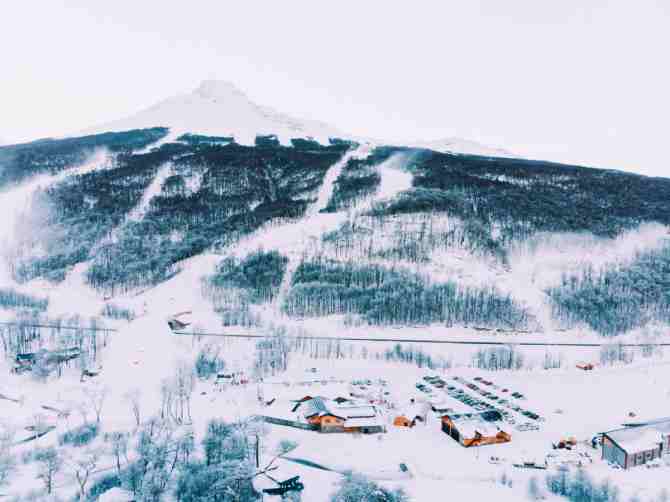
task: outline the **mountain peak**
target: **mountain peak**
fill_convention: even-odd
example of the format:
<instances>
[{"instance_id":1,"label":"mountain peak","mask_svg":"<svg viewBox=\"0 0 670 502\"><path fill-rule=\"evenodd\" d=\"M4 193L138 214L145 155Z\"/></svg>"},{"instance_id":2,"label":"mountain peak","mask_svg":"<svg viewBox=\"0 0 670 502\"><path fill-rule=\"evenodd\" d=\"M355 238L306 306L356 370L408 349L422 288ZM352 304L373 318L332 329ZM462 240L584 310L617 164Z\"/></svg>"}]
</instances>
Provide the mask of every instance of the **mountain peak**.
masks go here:
<instances>
[{"instance_id":1,"label":"mountain peak","mask_svg":"<svg viewBox=\"0 0 670 502\"><path fill-rule=\"evenodd\" d=\"M223 80L203 80L199 87L193 91L194 95L202 98L215 100L220 99L229 99L231 98L248 100L247 96L232 82Z\"/></svg>"},{"instance_id":2,"label":"mountain peak","mask_svg":"<svg viewBox=\"0 0 670 502\"><path fill-rule=\"evenodd\" d=\"M254 102L232 82L225 80L207 79L191 92L167 98L129 117L82 131L85 135L106 132L115 132L154 127L167 127L171 129L170 139L185 133L232 137L240 144L254 145L256 136L275 135L282 144L290 145L293 138L311 138L323 144L328 144L330 138L350 139L425 148L443 152L466 153L493 156L510 156L510 152L485 146L475 142L456 138L448 138L436 141L423 141L401 142L356 138L320 121L300 119Z\"/></svg>"},{"instance_id":3,"label":"mountain peak","mask_svg":"<svg viewBox=\"0 0 670 502\"><path fill-rule=\"evenodd\" d=\"M238 143L253 145L257 136L274 135L284 144L290 145L293 138L312 138L326 145L330 138L347 138L351 137L333 127L321 122L296 118L255 103L232 82L223 80L205 80L191 93L173 96L157 103L152 106L129 117L86 130L84 133L89 134L155 127L170 127L172 136L185 133L203 134L214 136L233 136Z\"/></svg>"}]
</instances>

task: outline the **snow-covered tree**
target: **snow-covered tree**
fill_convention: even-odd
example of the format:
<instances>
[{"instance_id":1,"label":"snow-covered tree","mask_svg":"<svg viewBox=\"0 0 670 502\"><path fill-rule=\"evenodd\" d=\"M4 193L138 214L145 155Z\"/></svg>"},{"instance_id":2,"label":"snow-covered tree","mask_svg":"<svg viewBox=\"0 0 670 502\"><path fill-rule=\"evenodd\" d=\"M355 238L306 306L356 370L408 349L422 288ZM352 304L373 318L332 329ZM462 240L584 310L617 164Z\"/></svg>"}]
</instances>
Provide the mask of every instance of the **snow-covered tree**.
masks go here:
<instances>
[{"instance_id":1,"label":"snow-covered tree","mask_svg":"<svg viewBox=\"0 0 670 502\"><path fill-rule=\"evenodd\" d=\"M377 484L361 475L353 473L347 473L340 482L337 490L330 498L330 502L407 502L409 499L402 489L390 490Z\"/></svg>"},{"instance_id":2,"label":"snow-covered tree","mask_svg":"<svg viewBox=\"0 0 670 502\"><path fill-rule=\"evenodd\" d=\"M37 451L34 457L37 464L38 473L37 476L43 483L47 494L51 494L54 487L54 479L57 473L60 472L63 466L63 459L55 447L50 447L45 449Z\"/></svg>"}]
</instances>

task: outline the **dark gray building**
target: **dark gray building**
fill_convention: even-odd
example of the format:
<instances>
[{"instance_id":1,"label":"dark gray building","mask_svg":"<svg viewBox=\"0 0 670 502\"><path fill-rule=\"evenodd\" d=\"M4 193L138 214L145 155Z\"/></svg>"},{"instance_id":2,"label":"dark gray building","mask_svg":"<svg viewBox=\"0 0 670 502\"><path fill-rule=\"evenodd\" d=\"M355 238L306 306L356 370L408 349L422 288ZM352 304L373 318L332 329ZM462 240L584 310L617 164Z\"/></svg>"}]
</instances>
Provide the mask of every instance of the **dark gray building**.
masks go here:
<instances>
[{"instance_id":1,"label":"dark gray building","mask_svg":"<svg viewBox=\"0 0 670 502\"><path fill-rule=\"evenodd\" d=\"M670 453L670 418L622 428L604 433L602 437L602 458L607 461L618 465L625 469L645 464Z\"/></svg>"}]
</instances>

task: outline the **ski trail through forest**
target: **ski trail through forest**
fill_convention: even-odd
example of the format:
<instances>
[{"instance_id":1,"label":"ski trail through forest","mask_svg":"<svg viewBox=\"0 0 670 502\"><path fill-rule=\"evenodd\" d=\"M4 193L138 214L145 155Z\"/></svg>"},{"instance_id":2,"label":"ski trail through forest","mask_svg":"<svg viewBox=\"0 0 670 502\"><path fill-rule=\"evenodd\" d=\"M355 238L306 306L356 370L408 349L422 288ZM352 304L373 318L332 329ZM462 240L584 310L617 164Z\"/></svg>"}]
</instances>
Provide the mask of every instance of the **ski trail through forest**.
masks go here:
<instances>
[{"instance_id":1,"label":"ski trail through forest","mask_svg":"<svg viewBox=\"0 0 670 502\"><path fill-rule=\"evenodd\" d=\"M56 174L40 174L0 194L0 208L4 216L0 221L0 284L13 284L13 280L9 265L12 256L17 250L21 236L30 231L24 224L26 217L31 212L36 194L41 190L45 190L71 176L82 175L101 169L105 169L111 166L112 157L106 149L99 149L93 153L87 161L80 165L67 168Z\"/></svg>"},{"instance_id":2,"label":"ski trail through forest","mask_svg":"<svg viewBox=\"0 0 670 502\"><path fill-rule=\"evenodd\" d=\"M152 150L160 148L163 145L168 143L175 142L182 134L182 132L173 129L169 129L171 130L162 138L144 147L133 152L134 155L142 155L151 152Z\"/></svg>"},{"instance_id":3,"label":"ski trail through forest","mask_svg":"<svg viewBox=\"0 0 670 502\"><path fill-rule=\"evenodd\" d=\"M319 212L326 207L334 191L334 184L350 158L366 158L371 150L369 145L364 145L347 155L331 167L325 176L316 201L308 210L306 216L298 222L272 227L267 232L260 232L252 239L236 249L235 254L240 258L258 249L279 251L289 259L277 294L269 307L259 308L261 318L269 324L279 321L284 324L288 322L281 310L292 284L294 275L304 256L318 252L321 237L327 232L335 230L351 216L348 212L326 213ZM356 213L363 212L370 208L374 202L392 197L402 191L411 187L412 175L402 169L409 159L406 154L398 154L376 166L382 178L379 190L371 197L353 208Z\"/></svg>"}]
</instances>

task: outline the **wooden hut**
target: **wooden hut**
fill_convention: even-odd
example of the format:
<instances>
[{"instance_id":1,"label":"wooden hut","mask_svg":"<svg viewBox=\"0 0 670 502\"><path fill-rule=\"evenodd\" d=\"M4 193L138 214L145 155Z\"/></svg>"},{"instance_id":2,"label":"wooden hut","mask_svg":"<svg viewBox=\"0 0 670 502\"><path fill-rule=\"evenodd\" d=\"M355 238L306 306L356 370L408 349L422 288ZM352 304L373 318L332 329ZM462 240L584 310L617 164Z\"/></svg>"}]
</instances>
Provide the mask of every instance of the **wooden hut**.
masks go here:
<instances>
[{"instance_id":1,"label":"wooden hut","mask_svg":"<svg viewBox=\"0 0 670 502\"><path fill-rule=\"evenodd\" d=\"M393 423L394 426L401 427L413 427L414 423L406 417L402 415L395 417Z\"/></svg>"}]
</instances>

